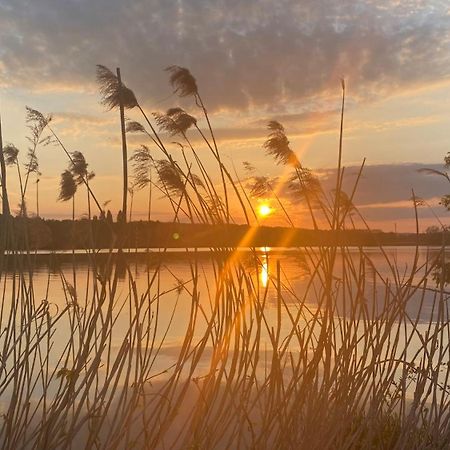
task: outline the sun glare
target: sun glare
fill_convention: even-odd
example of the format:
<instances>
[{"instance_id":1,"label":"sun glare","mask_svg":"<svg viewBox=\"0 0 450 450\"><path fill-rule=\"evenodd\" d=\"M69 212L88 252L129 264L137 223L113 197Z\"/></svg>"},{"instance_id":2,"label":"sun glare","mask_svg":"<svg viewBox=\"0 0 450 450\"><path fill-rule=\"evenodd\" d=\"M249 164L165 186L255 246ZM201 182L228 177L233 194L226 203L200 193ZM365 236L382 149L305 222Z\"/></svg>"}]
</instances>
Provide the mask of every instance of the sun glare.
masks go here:
<instances>
[{"instance_id":1,"label":"sun glare","mask_svg":"<svg viewBox=\"0 0 450 450\"><path fill-rule=\"evenodd\" d=\"M260 217L265 217L269 216L272 212L272 208L267 204L261 204L258 209L258 213Z\"/></svg>"}]
</instances>

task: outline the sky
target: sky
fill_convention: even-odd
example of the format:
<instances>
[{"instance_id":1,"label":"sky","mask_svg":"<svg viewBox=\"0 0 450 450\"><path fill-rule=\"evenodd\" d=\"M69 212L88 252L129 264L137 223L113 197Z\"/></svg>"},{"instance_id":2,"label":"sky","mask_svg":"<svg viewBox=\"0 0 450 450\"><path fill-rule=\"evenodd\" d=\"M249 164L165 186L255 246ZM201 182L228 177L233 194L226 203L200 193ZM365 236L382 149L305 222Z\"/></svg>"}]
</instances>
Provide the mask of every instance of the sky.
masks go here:
<instances>
[{"instance_id":1,"label":"sky","mask_svg":"<svg viewBox=\"0 0 450 450\"><path fill-rule=\"evenodd\" d=\"M54 115L54 127L68 149L82 151L96 176L91 184L99 199L115 212L121 207L121 154L119 114L102 107L95 76L96 63L121 70L123 78L149 114L180 105L197 118L201 128L207 127L199 109L191 99L181 99L173 93L165 68L173 64L189 68L194 75L216 131L223 160L246 183L242 161L250 161L261 175L283 177L283 169L264 153L262 145L267 136L266 122L276 119L284 125L292 147L303 164L317 173L327 189L333 189L339 136L341 81L344 77L347 88L343 156L346 173L345 187L349 189L364 158L365 167L354 202L372 227L390 231L412 231L415 226L411 198L412 190L429 204L419 210L422 230L439 222L449 225L448 214L438 203L441 196L449 192L446 179L417 172L424 167L442 170L443 158L449 150L450 114L450 6L448 1L426 0L175 0L0 0L0 105L4 143L14 143L21 151L22 162L28 149L25 105ZM38 149L40 164L40 216L62 218L71 216L71 205L57 201L59 177L68 162L60 148L50 146ZM173 219L167 202L156 197L151 214L156 221ZM146 192L139 192L134 197L133 218L146 218ZM303 205L285 200L298 226L308 226ZM12 207L19 202L19 187L11 170L9 187ZM217 167L193 135L212 177L217 177ZM84 194L77 195L77 215L82 216L87 210ZM285 223L279 211L264 221L267 226ZM34 211L34 184L28 194L29 211ZM132 136L129 140L129 153L141 142ZM169 147L176 161L182 158L176 145ZM133 110L126 114L132 119L141 119ZM236 221L242 220L236 207Z\"/></svg>"}]
</instances>

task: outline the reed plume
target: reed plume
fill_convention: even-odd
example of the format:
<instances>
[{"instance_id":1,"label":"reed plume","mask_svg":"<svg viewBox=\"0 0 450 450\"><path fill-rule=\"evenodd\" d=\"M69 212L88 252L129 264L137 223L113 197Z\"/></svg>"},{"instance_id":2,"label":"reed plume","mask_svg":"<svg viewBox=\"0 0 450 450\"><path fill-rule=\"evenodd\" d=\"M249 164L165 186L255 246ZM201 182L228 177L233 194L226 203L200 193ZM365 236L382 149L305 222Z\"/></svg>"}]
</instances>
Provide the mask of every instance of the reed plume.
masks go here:
<instances>
[{"instance_id":1,"label":"reed plume","mask_svg":"<svg viewBox=\"0 0 450 450\"><path fill-rule=\"evenodd\" d=\"M70 162L69 169L73 175L75 180L78 185L83 182L83 178L87 176L88 170L87 171L88 165L84 156L80 151L72 151L72 161Z\"/></svg>"},{"instance_id":2,"label":"reed plume","mask_svg":"<svg viewBox=\"0 0 450 450\"><path fill-rule=\"evenodd\" d=\"M277 121L273 120L268 123L267 127L270 132L266 141L264 142L263 147L268 155L273 156L278 164L284 165L289 164L295 166L299 166L299 162L294 152L289 145L289 141L286 135L284 127Z\"/></svg>"},{"instance_id":3,"label":"reed plume","mask_svg":"<svg viewBox=\"0 0 450 450\"><path fill-rule=\"evenodd\" d=\"M294 173L289 182L292 191L296 192L304 198L307 204L314 229L318 229L317 222L313 210L311 196L315 195L316 202L321 206L321 202L317 194L320 190L318 188L318 180L314 179L310 171L302 166L295 153L291 148L283 125L276 120L268 121L267 127L269 131L267 139L262 145L268 155L272 156L278 165L289 165L294 167Z\"/></svg>"},{"instance_id":4,"label":"reed plume","mask_svg":"<svg viewBox=\"0 0 450 450\"><path fill-rule=\"evenodd\" d=\"M96 65L97 69L96 73L97 81L100 87L101 103L110 110L119 108L122 102L124 109L132 109L138 106L137 100L133 91L120 82L117 76L113 72L103 65Z\"/></svg>"},{"instance_id":5,"label":"reed plume","mask_svg":"<svg viewBox=\"0 0 450 450\"><path fill-rule=\"evenodd\" d=\"M12 144L7 144L3 149L4 158L6 166L11 166L17 164L18 160L19 149L14 145Z\"/></svg>"},{"instance_id":6,"label":"reed plume","mask_svg":"<svg viewBox=\"0 0 450 450\"><path fill-rule=\"evenodd\" d=\"M69 165L69 170L72 174L73 177L76 184L79 185L86 183L87 196L88 214L88 218L91 219L91 208L89 183L95 176L94 172L88 170L88 164L83 154L79 151L75 151L71 153L72 158Z\"/></svg>"},{"instance_id":7,"label":"reed plume","mask_svg":"<svg viewBox=\"0 0 450 450\"><path fill-rule=\"evenodd\" d=\"M134 178L133 185L135 189L140 190L148 186L149 190L148 195L148 205L147 218L149 222L151 217L152 195L152 168L154 165L154 161L149 148L145 145L141 145L137 150L136 148L129 161L132 161L134 173Z\"/></svg>"},{"instance_id":8,"label":"reed plume","mask_svg":"<svg viewBox=\"0 0 450 450\"><path fill-rule=\"evenodd\" d=\"M116 76L106 67L102 65L97 65L97 81L100 86L101 103L111 110L119 107L121 128L122 150L123 181L122 198L122 211L124 220L126 223L127 211L128 179L128 162L125 119L124 112L125 109L132 109L136 107L140 107L132 90L128 88L122 83L120 71L118 67Z\"/></svg>"},{"instance_id":9,"label":"reed plume","mask_svg":"<svg viewBox=\"0 0 450 450\"><path fill-rule=\"evenodd\" d=\"M136 121L127 120L126 123L126 132L129 133L145 133L145 129L143 125L140 123Z\"/></svg>"},{"instance_id":10,"label":"reed plume","mask_svg":"<svg viewBox=\"0 0 450 450\"><path fill-rule=\"evenodd\" d=\"M288 187L290 192L299 200L304 198L309 195L313 198L318 199L320 194L322 194L322 187L317 177L313 174L311 170L307 168L301 167L294 173L290 177L288 181Z\"/></svg>"},{"instance_id":11,"label":"reed plume","mask_svg":"<svg viewBox=\"0 0 450 450\"><path fill-rule=\"evenodd\" d=\"M250 190L250 195L254 197L260 198L266 196L274 190L272 186L273 182L271 178L267 176L254 176L248 184L247 186Z\"/></svg>"},{"instance_id":12,"label":"reed plume","mask_svg":"<svg viewBox=\"0 0 450 450\"><path fill-rule=\"evenodd\" d=\"M60 183L60 190L58 198L59 201L67 201L73 199L74 196L77 190L77 184L74 177L72 173L68 168L61 174Z\"/></svg>"},{"instance_id":13,"label":"reed plume","mask_svg":"<svg viewBox=\"0 0 450 450\"><path fill-rule=\"evenodd\" d=\"M139 148L135 149L133 154L129 160L133 163L134 175L134 186L139 189L146 187L150 182L150 172L154 162L150 149L145 145L141 145Z\"/></svg>"},{"instance_id":14,"label":"reed plume","mask_svg":"<svg viewBox=\"0 0 450 450\"><path fill-rule=\"evenodd\" d=\"M8 166L15 166L17 170L18 177L20 189L20 194L21 194L19 206L19 216L27 216L26 210L26 206L24 188L23 182L22 175L20 168L18 156L19 154L19 150L14 144L9 144L4 147L3 151L5 163Z\"/></svg>"},{"instance_id":15,"label":"reed plume","mask_svg":"<svg viewBox=\"0 0 450 450\"><path fill-rule=\"evenodd\" d=\"M155 160L155 166L157 171L160 184L166 189L169 193L181 196L185 191L185 184L181 170L172 162L167 160Z\"/></svg>"},{"instance_id":16,"label":"reed plume","mask_svg":"<svg viewBox=\"0 0 450 450\"><path fill-rule=\"evenodd\" d=\"M41 132L48 126L53 119L52 114L46 115L43 114L39 111L30 107L26 106L26 121L31 127L35 128Z\"/></svg>"},{"instance_id":17,"label":"reed plume","mask_svg":"<svg viewBox=\"0 0 450 450\"><path fill-rule=\"evenodd\" d=\"M247 221L248 222L247 212L232 178L227 169L222 162L220 154L213 129L210 121L208 112L198 89L196 80L189 70L186 68L174 65L165 68L170 73L169 80L175 93L182 97L193 96L195 102L198 107L202 109L205 118L207 123L211 138L212 145L203 132L198 126L196 122L193 124L213 154L219 164L220 172L225 199L225 208L226 220L228 223L230 219L229 212L229 206L228 191L225 177L227 177L236 194L237 199L241 205Z\"/></svg>"},{"instance_id":18,"label":"reed plume","mask_svg":"<svg viewBox=\"0 0 450 450\"><path fill-rule=\"evenodd\" d=\"M26 122L30 131L30 135L27 138L30 144L27 153L27 161L25 165L26 172L24 186L24 195L26 195L27 188L30 174L35 174L38 178L41 174L39 168L39 163L37 155L37 150L38 146L46 146L53 142L53 140L50 135L46 136L43 136L44 132L53 119L52 115L45 116L38 111L26 106Z\"/></svg>"},{"instance_id":19,"label":"reed plume","mask_svg":"<svg viewBox=\"0 0 450 450\"><path fill-rule=\"evenodd\" d=\"M198 95L198 89L197 84L195 79L187 68L182 67L175 65L173 65L166 68L166 71L169 72L169 79L170 83L174 89L174 92L178 94L180 97L193 96Z\"/></svg>"},{"instance_id":20,"label":"reed plume","mask_svg":"<svg viewBox=\"0 0 450 450\"><path fill-rule=\"evenodd\" d=\"M197 120L192 116L187 113L181 108L177 108L168 109L165 114L154 113L154 115L156 122L159 127L161 131L166 131L172 136L179 134L185 136L188 129L197 124Z\"/></svg>"},{"instance_id":21,"label":"reed plume","mask_svg":"<svg viewBox=\"0 0 450 450\"><path fill-rule=\"evenodd\" d=\"M423 173L429 175L436 175L445 178L450 184L450 177L447 171L443 171L430 168L422 168L418 170L419 173ZM445 194L441 197L440 204L442 205L448 210L450 210L450 194ZM444 158L444 166L446 169L450 168L450 151Z\"/></svg>"},{"instance_id":22,"label":"reed plume","mask_svg":"<svg viewBox=\"0 0 450 450\"><path fill-rule=\"evenodd\" d=\"M2 198L2 214L6 217L10 217L10 211L8 195L7 186L7 181L6 164L4 159L3 148L3 138L2 125L1 114L0 116L0 178Z\"/></svg>"}]
</instances>

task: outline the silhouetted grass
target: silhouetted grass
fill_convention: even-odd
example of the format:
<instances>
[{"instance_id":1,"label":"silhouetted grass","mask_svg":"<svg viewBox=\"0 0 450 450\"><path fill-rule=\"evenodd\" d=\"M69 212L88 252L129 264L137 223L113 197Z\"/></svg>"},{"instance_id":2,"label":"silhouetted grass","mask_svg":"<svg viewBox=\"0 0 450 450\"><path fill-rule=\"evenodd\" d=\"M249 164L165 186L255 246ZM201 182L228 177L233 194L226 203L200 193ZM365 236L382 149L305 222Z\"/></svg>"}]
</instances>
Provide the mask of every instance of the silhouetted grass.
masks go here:
<instances>
[{"instance_id":1,"label":"silhouetted grass","mask_svg":"<svg viewBox=\"0 0 450 450\"><path fill-rule=\"evenodd\" d=\"M352 203L359 177L350 196L341 191L344 170L341 166L343 125L341 132L335 193L324 193L312 173L295 159L282 126L271 123L269 139L278 138L283 145L267 144L271 154L292 169L297 193L305 201L313 224L327 223L338 238L327 246L301 248L302 262L307 278L306 289L296 292L280 261L265 283L256 275L268 256L253 249L244 261L234 248L212 247L208 261L198 259L196 251L186 249L189 265L189 279L182 280L164 264L165 249L161 249L161 259L145 266L144 285L137 282L136 270L125 255L127 238L111 226L111 250L100 260L96 248L87 246L88 271L86 283L76 283L80 276L75 269L70 282L61 266L52 266L60 278L61 294L50 291L50 270L45 298L35 295L35 254L29 249L19 258L17 232L10 217L3 217L5 233L1 236L0 271L1 304L0 311L0 372L1 418L0 441L4 449L33 448L199 448L316 449L339 448L444 448L450 443L449 403L449 317L444 274L435 270L445 264L445 247L435 257L420 261L418 246L406 272L380 247L387 273L381 271L363 246L355 250L339 243L339 232L354 225L348 214L357 212ZM173 221L187 220L193 223L222 224L234 221L230 206L233 195L248 219L253 213L250 194L223 164L210 122L194 78L185 68L169 68L173 87L184 96L192 95L209 126L209 138L197 127L189 131L199 133L218 163L221 185L216 186L188 136L186 127L182 127L182 162L177 162L128 87L127 93L149 127L133 125L129 130L147 135L154 157L134 157L141 183L166 196L173 211ZM183 317L180 343L170 347L169 338L181 313ZM109 72L107 98L116 99L114 74ZM101 211L84 172L79 175ZM73 158L55 132L51 131L73 164ZM162 283L163 271L171 273L173 284ZM170 305L171 313L163 321L161 309ZM242 247L252 240L248 234L241 241ZM183 152L186 145L193 157ZM155 170L157 180L148 174Z\"/></svg>"}]
</instances>

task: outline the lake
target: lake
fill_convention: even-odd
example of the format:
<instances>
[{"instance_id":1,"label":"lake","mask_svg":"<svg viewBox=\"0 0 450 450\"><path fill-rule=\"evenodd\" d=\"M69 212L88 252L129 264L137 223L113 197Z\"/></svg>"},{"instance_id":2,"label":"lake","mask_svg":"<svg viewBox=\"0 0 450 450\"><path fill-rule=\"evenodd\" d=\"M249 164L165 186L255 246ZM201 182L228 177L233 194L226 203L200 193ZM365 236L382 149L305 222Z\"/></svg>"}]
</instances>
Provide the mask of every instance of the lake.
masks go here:
<instances>
[{"instance_id":1,"label":"lake","mask_svg":"<svg viewBox=\"0 0 450 450\"><path fill-rule=\"evenodd\" d=\"M106 252L62 252L55 254L40 253L7 258L0 285L3 296L1 311L1 345L0 412L10 420L11 429L4 428L15 447L14 435L33 443L33 436L57 436L61 443L69 436L55 431L68 426L81 442L90 442L92 435L106 443L121 442L125 435L114 426L116 419L127 432L132 429L129 417L144 421L145 427L135 429L137 435L152 430L146 441L177 447L190 434L186 425L199 426L207 413L213 423L234 423L226 431L248 439L250 423L262 437L270 425L278 429L285 421L276 419L278 409L302 411L299 406L306 399L317 399L303 405L306 409L323 398L326 406L340 396L364 409L365 404L405 414L414 403L430 409L435 417L449 405L449 315L447 306L448 292L436 286L436 261L444 262L448 254L437 248L388 247L382 248L306 248L300 249L270 248L227 250L194 249L125 251L120 257ZM244 411L249 414L243 423L237 415ZM157 430L165 423L164 433Z\"/></svg>"},{"instance_id":2,"label":"lake","mask_svg":"<svg viewBox=\"0 0 450 450\"><path fill-rule=\"evenodd\" d=\"M193 279L197 279L195 285L200 304L205 310L210 309L216 293L219 266L227 272L235 266L243 267L250 277L252 294L262 302L268 322L276 322L278 298L281 292L283 299L281 334L290 332L293 323L288 314L298 310L300 304L305 304L313 310L317 307L318 283L314 280L315 288L310 287L313 262L319 255L313 250L278 248L259 248L255 250L241 248L234 252L214 251L207 249L190 249L183 251L173 249L148 251L141 249L125 252L122 264L113 265L117 276L117 291L114 302L124 310L117 316L113 343L119 347L134 310L129 304L130 282L134 283L138 296L146 295L151 303L157 304L158 320L158 330L155 338L163 343L157 365L160 370L171 363L185 335L191 306ZM93 264L86 252L76 251L74 258L71 252L62 252L51 254L39 252L31 256L33 268L32 287L35 302L48 301L52 314L56 314L72 301L73 287L76 292L77 301L82 309L89 304L98 272L106 263L107 251L97 254L97 270L92 269ZM350 255L360 265L362 257L366 262L364 295L368 310L375 318L379 309L383 307L386 295L380 280L384 279L386 283L403 282L408 278L415 255L415 247L385 247L383 252L376 248L371 247L363 249L353 248L348 249ZM420 302L422 291L412 294L406 305L406 311L412 319L419 318L419 323L428 324L436 312L433 308L436 284L430 276L424 302ZM20 277L11 269L4 274L1 287L6 299L12 298L13 280ZM418 250L419 266L439 255L440 249L423 247ZM336 315L346 316L346 312L341 295L337 295ZM334 284L338 284L343 265L339 257L336 261ZM195 332L197 336L202 336L205 324L200 321ZM423 275L425 268L421 268L413 278L418 284ZM261 336L263 346L270 343L266 332ZM149 290L149 280L157 276ZM397 273L393 273L391 265L395 265ZM29 274L24 277L29 283Z\"/></svg>"}]
</instances>

